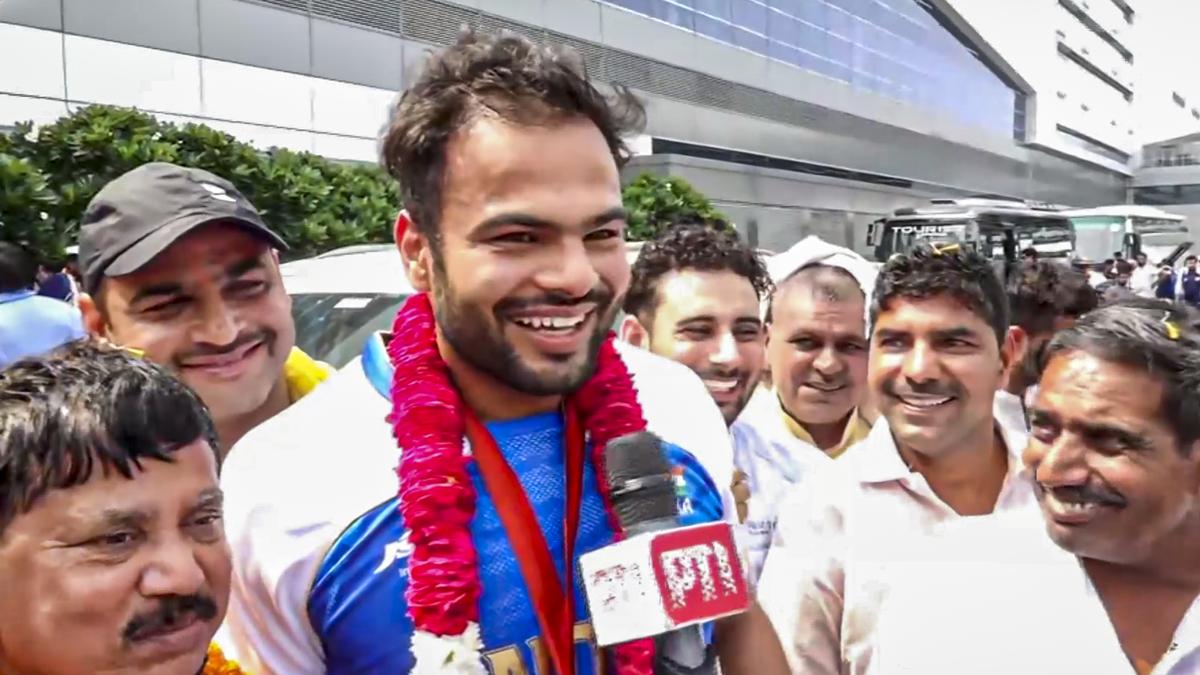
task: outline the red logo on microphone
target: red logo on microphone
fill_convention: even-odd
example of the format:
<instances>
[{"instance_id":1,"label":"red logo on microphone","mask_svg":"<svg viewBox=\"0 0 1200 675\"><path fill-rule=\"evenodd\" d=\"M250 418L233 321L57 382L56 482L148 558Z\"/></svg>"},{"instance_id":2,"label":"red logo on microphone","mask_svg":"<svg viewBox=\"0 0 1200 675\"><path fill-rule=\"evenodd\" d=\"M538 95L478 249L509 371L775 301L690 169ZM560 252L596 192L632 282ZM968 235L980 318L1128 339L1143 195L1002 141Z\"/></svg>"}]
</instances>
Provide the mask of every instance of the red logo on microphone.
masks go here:
<instances>
[{"instance_id":1,"label":"red logo on microphone","mask_svg":"<svg viewBox=\"0 0 1200 675\"><path fill-rule=\"evenodd\" d=\"M667 616L675 625L716 618L743 611L749 607L749 594L730 526L726 523L715 523L656 534L650 545L651 562Z\"/></svg>"}]
</instances>

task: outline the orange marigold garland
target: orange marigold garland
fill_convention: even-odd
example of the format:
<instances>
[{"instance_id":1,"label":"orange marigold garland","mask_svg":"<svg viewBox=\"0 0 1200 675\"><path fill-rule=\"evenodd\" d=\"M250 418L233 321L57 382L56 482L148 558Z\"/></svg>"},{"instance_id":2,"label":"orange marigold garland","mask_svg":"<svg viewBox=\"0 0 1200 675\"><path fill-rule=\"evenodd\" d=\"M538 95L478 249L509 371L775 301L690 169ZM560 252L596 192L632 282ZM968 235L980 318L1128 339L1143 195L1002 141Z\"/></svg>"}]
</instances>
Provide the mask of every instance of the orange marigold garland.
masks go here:
<instances>
[{"instance_id":1,"label":"orange marigold garland","mask_svg":"<svg viewBox=\"0 0 1200 675\"><path fill-rule=\"evenodd\" d=\"M200 675L248 675L240 667L236 661L230 660L225 657L221 649L215 643L210 645L207 654L207 658L203 669Z\"/></svg>"},{"instance_id":2,"label":"orange marigold garland","mask_svg":"<svg viewBox=\"0 0 1200 675\"><path fill-rule=\"evenodd\" d=\"M395 368L392 386L392 411L389 417L398 445L402 450L399 468L399 508L410 531L413 548L409 564L409 584L406 596L408 613L414 625L411 649L415 660L413 675L485 675L488 671L482 660L478 604L482 591L477 555L469 528L475 511L476 495L466 467L471 458L463 454L464 423L462 409L465 404L452 384L448 367L437 349L434 313L427 293L410 296L396 318L387 352ZM629 373L616 352L610 335L600 348L595 374L570 398L580 412L581 421L590 438L595 473L616 541L625 535L612 508L611 488L604 479L603 448L612 439L647 427ZM612 646L617 675L653 675L654 640L643 639Z\"/></svg>"}]
</instances>

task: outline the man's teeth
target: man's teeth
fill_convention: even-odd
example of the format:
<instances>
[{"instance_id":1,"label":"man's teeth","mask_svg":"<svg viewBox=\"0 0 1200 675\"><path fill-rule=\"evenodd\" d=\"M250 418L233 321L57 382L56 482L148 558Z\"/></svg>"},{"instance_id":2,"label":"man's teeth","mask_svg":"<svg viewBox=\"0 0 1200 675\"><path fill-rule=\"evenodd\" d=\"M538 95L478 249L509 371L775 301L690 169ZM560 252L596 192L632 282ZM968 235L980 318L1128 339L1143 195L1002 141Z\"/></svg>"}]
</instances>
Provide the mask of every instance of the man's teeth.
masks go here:
<instances>
[{"instance_id":1,"label":"man's teeth","mask_svg":"<svg viewBox=\"0 0 1200 675\"><path fill-rule=\"evenodd\" d=\"M903 402L911 406L921 408L931 408L936 407L951 401L952 397L910 397L906 396L900 398Z\"/></svg>"},{"instance_id":2,"label":"man's teeth","mask_svg":"<svg viewBox=\"0 0 1200 675\"><path fill-rule=\"evenodd\" d=\"M1067 514L1079 514L1091 512L1101 506L1094 502L1069 501L1052 494L1050 494L1055 504L1060 511Z\"/></svg>"},{"instance_id":3,"label":"man's teeth","mask_svg":"<svg viewBox=\"0 0 1200 675\"><path fill-rule=\"evenodd\" d=\"M728 392L734 390L738 384L738 380L724 380L704 379L703 381L708 389L721 392Z\"/></svg>"},{"instance_id":4,"label":"man's teeth","mask_svg":"<svg viewBox=\"0 0 1200 675\"><path fill-rule=\"evenodd\" d=\"M807 383L808 387L824 392L828 393L840 390L845 387L842 385L831 385L815 383Z\"/></svg>"},{"instance_id":5,"label":"man's teeth","mask_svg":"<svg viewBox=\"0 0 1200 675\"><path fill-rule=\"evenodd\" d=\"M514 320L518 325L539 330L570 330L579 327L584 321L587 315L583 315L575 317L530 317L518 318Z\"/></svg>"}]
</instances>

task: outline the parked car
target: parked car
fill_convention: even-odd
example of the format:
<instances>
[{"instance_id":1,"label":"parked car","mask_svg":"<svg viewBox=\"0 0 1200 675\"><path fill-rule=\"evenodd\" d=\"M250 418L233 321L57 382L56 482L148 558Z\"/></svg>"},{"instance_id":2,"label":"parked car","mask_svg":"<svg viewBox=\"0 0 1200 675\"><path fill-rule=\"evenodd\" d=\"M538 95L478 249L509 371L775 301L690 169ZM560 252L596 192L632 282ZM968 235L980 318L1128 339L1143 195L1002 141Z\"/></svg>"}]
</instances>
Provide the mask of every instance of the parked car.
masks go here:
<instances>
[{"instance_id":1,"label":"parked car","mask_svg":"<svg viewBox=\"0 0 1200 675\"><path fill-rule=\"evenodd\" d=\"M400 306L414 291L404 274L399 253L394 245L365 245L339 249L311 258L285 263L281 268L283 283L293 302L292 312L296 327L296 345L313 357L340 368L358 356L368 337L375 331L388 330Z\"/></svg>"}]
</instances>

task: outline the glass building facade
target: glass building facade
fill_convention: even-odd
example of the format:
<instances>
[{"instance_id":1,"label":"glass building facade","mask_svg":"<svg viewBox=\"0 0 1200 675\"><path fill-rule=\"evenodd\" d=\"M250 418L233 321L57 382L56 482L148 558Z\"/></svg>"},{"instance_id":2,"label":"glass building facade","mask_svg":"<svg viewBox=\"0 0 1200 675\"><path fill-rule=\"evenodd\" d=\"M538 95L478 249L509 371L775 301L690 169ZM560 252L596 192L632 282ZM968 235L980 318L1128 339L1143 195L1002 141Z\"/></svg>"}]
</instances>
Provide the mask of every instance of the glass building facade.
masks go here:
<instances>
[{"instance_id":1,"label":"glass building facade","mask_svg":"<svg viewBox=\"0 0 1200 675\"><path fill-rule=\"evenodd\" d=\"M1020 139L1024 136L1024 117L1019 93L1009 86L951 31L941 24L922 0L601 0L608 4L663 21L703 36L849 84L854 87L946 114L958 122Z\"/></svg>"}]
</instances>

